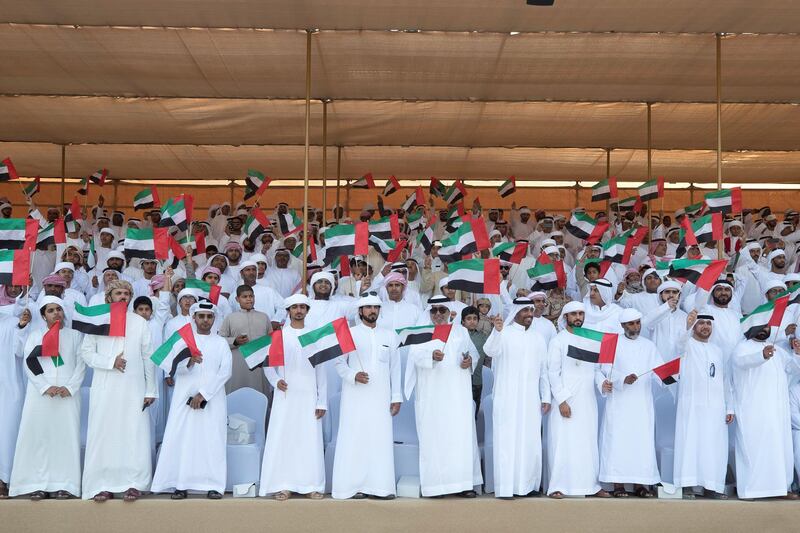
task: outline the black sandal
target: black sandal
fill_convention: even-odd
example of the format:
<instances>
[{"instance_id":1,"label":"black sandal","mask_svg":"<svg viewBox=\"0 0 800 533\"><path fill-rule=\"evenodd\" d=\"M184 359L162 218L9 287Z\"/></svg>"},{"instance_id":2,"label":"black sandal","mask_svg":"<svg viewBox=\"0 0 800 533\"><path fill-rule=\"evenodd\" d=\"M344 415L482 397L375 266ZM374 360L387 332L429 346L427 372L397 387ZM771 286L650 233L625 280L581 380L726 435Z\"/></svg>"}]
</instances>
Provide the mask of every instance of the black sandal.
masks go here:
<instances>
[{"instance_id":1,"label":"black sandal","mask_svg":"<svg viewBox=\"0 0 800 533\"><path fill-rule=\"evenodd\" d=\"M33 501L39 501L43 499L47 499L49 498L49 494L48 493L44 491L39 490L30 494L30 500Z\"/></svg>"},{"instance_id":2,"label":"black sandal","mask_svg":"<svg viewBox=\"0 0 800 533\"><path fill-rule=\"evenodd\" d=\"M628 498L629 496L628 492L627 492L623 489L618 489L616 490L615 490L611 493L614 498Z\"/></svg>"},{"instance_id":3,"label":"black sandal","mask_svg":"<svg viewBox=\"0 0 800 533\"><path fill-rule=\"evenodd\" d=\"M654 497L653 493L646 488L644 487L640 487L635 491L635 495L640 498L652 498Z\"/></svg>"},{"instance_id":4,"label":"black sandal","mask_svg":"<svg viewBox=\"0 0 800 533\"><path fill-rule=\"evenodd\" d=\"M187 498L188 494L186 490L175 490L173 494L169 497L173 500L183 500Z\"/></svg>"},{"instance_id":5,"label":"black sandal","mask_svg":"<svg viewBox=\"0 0 800 533\"><path fill-rule=\"evenodd\" d=\"M220 492L213 490L207 492L207 498L213 500L219 500L223 498L223 496Z\"/></svg>"}]
</instances>

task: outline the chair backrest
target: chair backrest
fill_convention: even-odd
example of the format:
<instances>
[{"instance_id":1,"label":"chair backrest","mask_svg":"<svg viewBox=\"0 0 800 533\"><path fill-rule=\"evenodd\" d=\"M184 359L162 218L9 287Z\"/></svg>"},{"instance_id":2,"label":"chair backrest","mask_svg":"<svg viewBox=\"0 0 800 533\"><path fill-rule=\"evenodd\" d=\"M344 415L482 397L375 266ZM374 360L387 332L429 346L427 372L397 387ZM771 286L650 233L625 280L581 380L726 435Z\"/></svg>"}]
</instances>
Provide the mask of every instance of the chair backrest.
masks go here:
<instances>
[{"instance_id":1,"label":"chair backrest","mask_svg":"<svg viewBox=\"0 0 800 533\"><path fill-rule=\"evenodd\" d=\"M231 392L227 397L227 405L228 415L237 414L243 415L255 421L256 425L256 442L263 443L265 439L265 427L266 415L268 407L268 398L260 392L252 388L246 387Z\"/></svg>"}]
</instances>

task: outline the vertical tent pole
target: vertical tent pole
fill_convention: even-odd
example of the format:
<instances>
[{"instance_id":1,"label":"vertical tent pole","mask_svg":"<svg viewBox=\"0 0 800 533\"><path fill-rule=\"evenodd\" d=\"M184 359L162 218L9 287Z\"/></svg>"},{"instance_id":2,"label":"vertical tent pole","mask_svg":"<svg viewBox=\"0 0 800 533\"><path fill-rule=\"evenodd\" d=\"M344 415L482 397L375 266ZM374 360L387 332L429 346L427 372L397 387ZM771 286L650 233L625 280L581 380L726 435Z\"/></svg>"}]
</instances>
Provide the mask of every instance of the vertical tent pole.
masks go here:
<instances>
[{"instance_id":1,"label":"vertical tent pole","mask_svg":"<svg viewBox=\"0 0 800 533\"><path fill-rule=\"evenodd\" d=\"M652 103L648 102L647 105L647 181L652 180L652 141L651 118ZM645 221L648 227L648 246L652 240L652 216L651 201L648 199L647 210L648 212Z\"/></svg>"},{"instance_id":2,"label":"vertical tent pole","mask_svg":"<svg viewBox=\"0 0 800 533\"><path fill-rule=\"evenodd\" d=\"M116 179L114 179L113 188L113 192L112 213L117 210L118 202L118 189L119 181Z\"/></svg>"},{"instance_id":3,"label":"vertical tent pole","mask_svg":"<svg viewBox=\"0 0 800 533\"><path fill-rule=\"evenodd\" d=\"M606 180L608 181L610 178L611 151L609 147L606 151ZM606 216L608 221L611 222L610 203L610 198L606 198Z\"/></svg>"},{"instance_id":4,"label":"vertical tent pole","mask_svg":"<svg viewBox=\"0 0 800 533\"><path fill-rule=\"evenodd\" d=\"M328 99L323 99L323 135L322 158L323 162L322 175L322 200L323 220L322 224L325 225L328 216L327 211L327 109Z\"/></svg>"},{"instance_id":5,"label":"vertical tent pole","mask_svg":"<svg viewBox=\"0 0 800 533\"><path fill-rule=\"evenodd\" d=\"M336 189L336 209L341 210L340 203L340 190L341 168L341 151L342 147L338 145L337 150L337 166ZM340 217L336 214L335 216L337 223L340 221Z\"/></svg>"},{"instance_id":6,"label":"vertical tent pole","mask_svg":"<svg viewBox=\"0 0 800 533\"><path fill-rule=\"evenodd\" d=\"M66 146L61 144L61 180L60 189L61 207L62 212L65 201L65 160Z\"/></svg>"},{"instance_id":7,"label":"vertical tent pole","mask_svg":"<svg viewBox=\"0 0 800 533\"><path fill-rule=\"evenodd\" d=\"M231 216L235 215L234 214L234 197L235 181L230 179L229 184L229 201L231 205Z\"/></svg>"},{"instance_id":8,"label":"vertical tent pole","mask_svg":"<svg viewBox=\"0 0 800 533\"><path fill-rule=\"evenodd\" d=\"M574 186L575 196L575 203L574 207L577 208L579 205L579 192L580 186L579 181L576 181Z\"/></svg>"},{"instance_id":9,"label":"vertical tent pole","mask_svg":"<svg viewBox=\"0 0 800 533\"><path fill-rule=\"evenodd\" d=\"M721 96L722 87L721 84L721 33L715 33L716 47L716 112L717 134L716 164L717 174L717 190L721 190L722 180L722 162L721 157L722 149ZM722 259L723 253L723 240L719 240L717 244L717 251L718 259Z\"/></svg>"},{"instance_id":10,"label":"vertical tent pole","mask_svg":"<svg viewBox=\"0 0 800 533\"><path fill-rule=\"evenodd\" d=\"M304 184L303 217L303 240L302 273L301 283L303 290L303 294L307 294L306 282L307 276L308 238L309 231L308 220L308 201L309 179L309 145L310 111L311 73L311 42L312 30L306 30L306 87L305 110L305 135L304 158Z\"/></svg>"}]
</instances>

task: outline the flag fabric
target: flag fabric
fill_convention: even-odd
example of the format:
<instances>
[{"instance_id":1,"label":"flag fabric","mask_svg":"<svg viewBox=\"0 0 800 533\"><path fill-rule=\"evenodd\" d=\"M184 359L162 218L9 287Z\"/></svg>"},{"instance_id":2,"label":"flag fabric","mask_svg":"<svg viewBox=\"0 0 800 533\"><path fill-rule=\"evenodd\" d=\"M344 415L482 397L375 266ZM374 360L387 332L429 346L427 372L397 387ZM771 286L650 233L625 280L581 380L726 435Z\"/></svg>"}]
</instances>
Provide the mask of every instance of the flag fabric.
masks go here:
<instances>
[{"instance_id":1,"label":"flag fabric","mask_svg":"<svg viewBox=\"0 0 800 533\"><path fill-rule=\"evenodd\" d=\"M634 247L634 241L630 238L633 232L629 230L624 233L610 239L606 242L602 244L603 254L603 258L609 262L626 265L630 262L630 258Z\"/></svg>"},{"instance_id":2,"label":"flag fabric","mask_svg":"<svg viewBox=\"0 0 800 533\"><path fill-rule=\"evenodd\" d=\"M75 303L75 309L72 320L72 329L83 333L103 336L124 337L126 330L126 324L127 302L116 302L116 303L96 305L92 306L85 306Z\"/></svg>"},{"instance_id":3,"label":"flag fabric","mask_svg":"<svg viewBox=\"0 0 800 533\"><path fill-rule=\"evenodd\" d=\"M684 217L680 224L681 228L679 236L679 244L676 250L676 256L681 257L688 246L695 246L699 243L703 243L720 240L724 238L723 231L723 217L722 213L716 212L704 216L692 221L688 217Z\"/></svg>"},{"instance_id":4,"label":"flag fabric","mask_svg":"<svg viewBox=\"0 0 800 533\"><path fill-rule=\"evenodd\" d=\"M61 244L66 244L66 230L63 218L57 218L54 222L49 224L45 227L40 229L37 236L36 247L37 250L48 250L50 246Z\"/></svg>"},{"instance_id":5,"label":"flag fabric","mask_svg":"<svg viewBox=\"0 0 800 533\"><path fill-rule=\"evenodd\" d=\"M400 340L399 347L423 344L432 340L439 340L446 343L449 337L452 328L452 324L447 324L443 325L432 325L414 326L397 329L395 330Z\"/></svg>"},{"instance_id":6,"label":"flag fabric","mask_svg":"<svg viewBox=\"0 0 800 533\"><path fill-rule=\"evenodd\" d=\"M186 245L192 246L192 256L195 256L205 254L205 235L201 232L195 232L197 233L187 235L177 241L180 246L185 249Z\"/></svg>"},{"instance_id":7,"label":"flag fabric","mask_svg":"<svg viewBox=\"0 0 800 533\"><path fill-rule=\"evenodd\" d=\"M701 202L692 204L683 208L686 215L693 216L699 213L703 210L705 206L705 202Z\"/></svg>"},{"instance_id":8,"label":"flag fabric","mask_svg":"<svg viewBox=\"0 0 800 533\"><path fill-rule=\"evenodd\" d=\"M77 196L74 196L69 209L64 217L66 229L66 231L70 233L77 232L80 230L80 224L78 221L82 220L83 218Z\"/></svg>"},{"instance_id":9,"label":"flag fabric","mask_svg":"<svg viewBox=\"0 0 800 533\"><path fill-rule=\"evenodd\" d=\"M385 261L388 261L390 256L397 255L394 252L400 244L394 240L388 239L387 240L381 239L373 235L369 235L369 245L381 255Z\"/></svg>"},{"instance_id":10,"label":"flag fabric","mask_svg":"<svg viewBox=\"0 0 800 533\"><path fill-rule=\"evenodd\" d=\"M615 177L610 178L599 182L592 187L592 193L591 200L592 202L605 200L618 197L617 186L617 181Z\"/></svg>"},{"instance_id":11,"label":"flag fabric","mask_svg":"<svg viewBox=\"0 0 800 533\"><path fill-rule=\"evenodd\" d=\"M514 193L516 189L515 186L515 176L511 176L511 177L498 187L498 192L501 197L504 198Z\"/></svg>"},{"instance_id":12,"label":"flag fabric","mask_svg":"<svg viewBox=\"0 0 800 533\"><path fill-rule=\"evenodd\" d=\"M367 255L369 252L369 227L367 222L360 222L355 224L341 224L327 228L324 233L326 246L325 251L324 263L328 265L338 257L345 255L349 256L358 255Z\"/></svg>"},{"instance_id":13,"label":"flag fabric","mask_svg":"<svg viewBox=\"0 0 800 533\"><path fill-rule=\"evenodd\" d=\"M80 183L80 187L77 191L78 194L85 196L88 194L89 186L90 186L90 182L89 178L83 178Z\"/></svg>"},{"instance_id":14,"label":"flag fabric","mask_svg":"<svg viewBox=\"0 0 800 533\"><path fill-rule=\"evenodd\" d=\"M29 286L31 269L30 258L30 251L26 249L0 249L0 285L6 285Z\"/></svg>"},{"instance_id":15,"label":"flag fabric","mask_svg":"<svg viewBox=\"0 0 800 533\"><path fill-rule=\"evenodd\" d=\"M534 281L531 290L536 291L541 291L566 287L566 276L562 260L546 263L539 262L532 268L527 270L528 277Z\"/></svg>"},{"instance_id":16,"label":"flag fabric","mask_svg":"<svg viewBox=\"0 0 800 533\"><path fill-rule=\"evenodd\" d=\"M567 356L579 360L593 363L606 364L613 364L615 357L616 348L618 339L618 334L606 333L585 328L581 328L575 327L572 331L568 339L568 345Z\"/></svg>"},{"instance_id":17,"label":"flag fabric","mask_svg":"<svg viewBox=\"0 0 800 533\"><path fill-rule=\"evenodd\" d=\"M301 335L298 338L303 353L313 367L355 350L355 347L346 318L342 317L321 327Z\"/></svg>"},{"instance_id":18,"label":"flag fabric","mask_svg":"<svg viewBox=\"0 0 800 533\"><path fill-rule=\"evenodd\" d=\"M450 188L446 191L444 199L448 204L452 204L457 202L463 199L466 195L466 189L461 180L457 180L452 184Z\"/></svg>"},{"instance_id":19,"label":"flag fabric","mask_svg":"<svg viewBox=\"0 0 800 533\"><path fill-rule=\"evenodd\" d=\"M243 232L251 242L255 242L257 238L269 228L271 224L268 218L259 207L254 206L251 210L246 220L243 228Z\"/></svg>"},{"instance_id":20,"label":"flag fabric","mask_svg":"<svg viewBox=\"0 0 800 533\"><path fill-rule=\"evenodd\" d=\"M92 183L102 187L106 181L108 174L108 170L104 168L94 172L91 176L88 177L88 180Z\"/></svg>"},{"instance_id":21,"label":"flag fabric","mask_svg":"<svg viewBox=\"0 0 800 533\"><path fill-rule=\"evenodd\" d=\"M134 258L149 259L168 259L170 247L169 238L170 236L167 229L162 227L137 229L128 227L126 231L126 236L124 242L124 254L127 260Z\"/></svg>"},{"instance_id":22,"label":"flag fabric","mask_svg":"<svg viewBox=\"0 0 800 533\"><path fill-rule=\"evenodd\" d=\"M342 256L336 259L331 263L331 267L339 270L340 274L340 278L348 277L351 276L350 263L348 256Z\"/></svg>"},{"instance_id":23,"label":"flag fabric","mask_svg":"<svg viewBox=\"0 0 800 533\"><path fill-rule=\"evenodd\" d=\"M413 213L407 214L406 218L406 222L409 230L416 230L422 227L423 223L425 222L422 211L418 211Z\"/></svg>"},{"instance_id":24,"label":"flag fabric","mask_svg":"<svg viewBox=\"0 0 800 533\"><path fill-rule=\"evenodd\" d=\"M89 248L86 260L87 261L87 265L90 270L95 268L97 263L97 259L95 245L95 239L93 235L89 241Z\"/></svg>"},{"instance_id":25,"label":"flag fabric","mask_svg":"<svg viewBox=\"0 0 800 533\"><path fill-rule=\"evenodd\" d=\"M187 323L175 332L158 348L153 352L150 358L153 363L160 368L171 377L174 377L178 366L182 361L189 359L194 356L198 356L202 355L196 343L191 323Z\"/></svg>"},{"instance_id":26,"label":"flag fabric","mask_svg":"<svg viewBox=\"0 0 800 533\"><path fill-rule=\"evenodd\" d=\"M351 184L351 188L367 189L371 189L375 188L375 185L373 177L371 173L367 173L357 180Z\"/></svg>"},{"instance_id":27,"label":"flag fabric","mask_svg":"<svg viewBox=\"0 0 800 533\"><path fill-rule=\"evenodd\" d=\"M620 200L616 203L612 204L612 207L618 208L620 212L624 212L633 211L636 213L641 213L643 207L643 203L641 198L637 195L638 196L633 196Z\"/></svg>"},{"instance_id":28,"label":"flag fabric","mask_svg":"<svg viewBox=\"0 0 800 533\"><path fill-rule=\"evenodd\" d=\"M279 214L277 215L278 221L278 225L283 236L288 236L300 231L303 227L303 220L298 217L295 210L291 209L287 213Z\"/></svg>"},{"instance_id":29,"label":"flag fabric","mask_svg":"<svg viewBox=\"0 0 800 533\"><path fill-rule=\"evenodd\" d=\"M447 263L459 260L466 255L490 248L491 244L488 237L483 219L479 218L471 218L465 222L449 237L442 241L442 246L439 251L438 255L442 261Z\"/></svg>"},{"instance_id":30,"label":"flag fabric","mask_svg":"<svg viewBox=\"0 0 800 533\"><path fill-rule=\"evenodd\" d=\"M574 212L566 225L566 229L575 237L586 240L590 243L595 243L599 241L610 225L604 222L600 223L591 216L581 212Z\"/></svg>"},{"instance_id":31,"label":"flag fabric","mask_svg":"<svg viewBox=\"0 0 800 533\"><path fill-rule=\"evenodd\" d=\"M800 283L792 288L787 290L788 291L783 291L776 296L781 297L787 295L789 296L788 305L796 304L800 303Z\"/></svg>"},{"instance_id":32,"label":"flag fabric","mask_svg":"<svg viewBox=\"0 0 800 533\"><path fill-rule=\"evenodd\" d=\"M442 183L435 177L431 177L430 181L429 190L429 195L444 198L447 190L446 186Z\"/></svg>"},{"instance_id":33,"label":"flag fabric","mask_svg":"<svg viewBox=\"0 0 800 533\"><path fill-rule=\"evenodd\" d=\"M48 330L43 336L41 344L35 346L26 357L26 365L33 375L37 376L42 374L46 371L47 367L54 368L60 367L64 364L59 352L59 345L61 322L57 320Z\"/></svg>"},{"instance_id":34,"label":"flag fabric","mask_svg":"<svg viewBox=\"0 0 800 533\"><path fill-rule=\"evenodd\" d=\"M26 197L30 199L40 192L40 184L41 178L37 176L36 178L23 188L23 192Z\"/></svg>"},{"instance_id":35,"label":"flag fabric","mask_svg":"<svg viewBox=\"0 0 800 533\"><path fill-rule=\"evenodd\" d=\"M664 177L658 177L657 179L648 181L638 187L638 195L642 202L664 197Z\"/></svg>"},{"instance_id":36,"label":"flag fabric","mask_svg":"<svg viewBox=\"0 0 800 533\"><path fill-rule=\"evenodd\" d=\"M448 288L475 294L500 294L500 286L502 279L500 272L500 259L470 259L449 263L448 268Z\"/></svg>"},{"instance_id":37,"label":"flag fabric","mask_svg":"<svg viewBox=\"0 0 800 533\"><path fill-rule=\"evenodd\" d=\"M271 179L258 171L253 169L249 169L245 181L246 184L244 198L246 200L255 196L260 197L271 182Z\"/></svg>"},{"instance_id":38,"label":"flag fabric","mask_svg":"<svg viewBox=\"0 0 800 533\"><path fill-rule=\"evenodd\" d=\"M191 290L198 298L204 298L216 305L218 303L221 292L221 287L219 284L213 285L204 281L192 278L187 278L185 281L185 288Z\"/></svg>"},{"instance_id":39,"label":"flag fabric","mask_svg":"<svg viewBox=\"0 0 800 533\"><path fill-rule=\"evenodd\" d=\"M435 240L434 233L432 226L428 226L425 230L419 233L416 237L416 241L417 245L422 246L423 250L424 250L426 255L430 255L433 244Z\"/></svg>"},{"instance_id":40,"label":"flag fabric","mask_svg":"<svg viewBox=\"0 0 800 533\"><path fill-rule=\"evenodd\" d=\"M707 193L704 197L704 201L708 211L712 213L717 212L724 214L730 214L741 213L742 209L742 199L740 186L730 189L723 189Z\"/></svg>"},{"instance_id":41,"label":"flag fabric","mask_svg":"<svg viewBox=\"0 0 800 533\"><path fill-rule=\"evenodd\" d=\"M698 287L708 291L710 291L713 285L724 271L727 265L727 260L704 260L679 259L671 261L668 276L675 278L688 280Z\"/></svg>"},{"instance_id":42,"label":"flag fabric","mask_svg":"<svg viewBox=\"0 0 800 533\"><path fill-rule=\"evenodd\" d=\"M388 179L383 191L383 196L387 196L391 195L396 192L401 188L399 182L395 176L391 175Z\"/></svg>"},{"instance_id":43,"label":"flag fabric","mask_svg":"<svg viewBox=\"0 0 800 533\"><path fill-rule=\"evenodd\" d=\"M600 271L599 277L604 278L612 264L611 261L605 260L598 258L587 258L584 263L584 269L587 264L593 263L597 263Z\"/></svg>"},{"instance_id":44,"label":"flag fabric","mask_svg":"<svg viewBox=\"0 0 800 533\"><path fill-rule=\"evenodd\" d=\"M309 238L307 246L307 255L305 261L306 263L315 262L318 257L316 244L313 235L309 235ZM298 258L302 255L303 249L303 243L301 240L291 252L293 256Z\"/></svg>"},{"instance_id":45,"label":"flag fabric","mask_svg":"<svg viewBox=\"0 0 800 533\"><path fill-rule=\"evenodd\" d=\"M418 192L416 192L408 196L401 206L404 211L409 212L417 205L423 205L417 203Z\"/></svg>"},{"instance_id":46,"label":"flag fabric","mask_svg":"<svg viewBox=\"0 0 800 533\"><path fill-rule=\"evenodd\" d=\"M36 247L37 237L40 229L38 221L32 218L9 218L7 219L0 219L0 249L8 250L23 249L34 250Z\"/></svg>"},{"instance_id":47,"label":"flag fabric","mask_svg":"<svg viewBox=\"0 0 800 533\"><path fill-rule=\"evenodd\" d=\"M275 367L284 365L284 348L281 330L276 330L269 334L258 338L240 346L239 347L240 352L250 370L253 370L259 367Z\"/></svg>"},{"instance_id":48,"label":"flag fabric","mask_svg":"<svg viewBox=\"0 0 800 533\"><path fill-rule=\"evenodd\" d=\"M527 254L528 248L528 242L509 242L507 243L501 243L492 248L491 253L493 257L497 257L502 260L516 264L520 264Z\"/></svg>"},{"instance_id":49,"label":"flag fabric","mask_svg":"<svg viewBox=\"0 0 800 533\"><path fill-rule=\"evenodd\" d=\"M10 158L4 158L0 164L0 182L6 182L11 180L15 180L19 179L18 174Z\"/></svg>"},{"instance_id":50,"label":"flag fabric","mask_svg":"<svg viewBox=\"0 0 800 533\"><path fill-rule=\"evenodd\" d=\"M368 221L370 236L374 236L384 240L389 239L399 239L400 234L398 214L393 214L373 221Z\"/></svg>"},{"instance_id":51,"label":"flag fabric","mask_svg":"<svg viewBox=\"0 0 800 533\"><path fill-rule=\"evenodd\" d=\"M666 386L677 382L675 378L679 373L680 369L680 357L679 357L664 364L654 368L652 370L662 381Z\"/></svg>"},{"instance_id":52,"label":"flag fabric","mask_svg":"<svg viewBox=\"0 0 800 533\"><path fill-rule=\"evenodd\" d=\"M186 231L188 227L188 221L186 208L184 198L180 196L174 199L170 199L161 209L161 217L158 226L164 228L175 226L181 231Z\"/></svg>"},{"instance_id":53,"label":"flag fabric","mask_svg":"<svg viewBox=\"0 0 800 533\"><path fill-rule=\"evenodd\" d=\"M133 204L134 206L134 210L149 209L156 207L160 207L160 202L156 186L152 186L142 190L135 195Z\"/></svg>"},{"instance_id":54,"label":"flag fabric","mask_svg":"<svg viewBox=\"0 0 800 533\"><path fill-rule=\"evenodd\" d=\"M783 296L779 297L756 308L749 314L740 319L740 324L742 332L746 339L750 339L756 336L759 331L766 327L780 327L785 312L788 305L790 296L788 294Z\"/></svg>"}]
</instances>

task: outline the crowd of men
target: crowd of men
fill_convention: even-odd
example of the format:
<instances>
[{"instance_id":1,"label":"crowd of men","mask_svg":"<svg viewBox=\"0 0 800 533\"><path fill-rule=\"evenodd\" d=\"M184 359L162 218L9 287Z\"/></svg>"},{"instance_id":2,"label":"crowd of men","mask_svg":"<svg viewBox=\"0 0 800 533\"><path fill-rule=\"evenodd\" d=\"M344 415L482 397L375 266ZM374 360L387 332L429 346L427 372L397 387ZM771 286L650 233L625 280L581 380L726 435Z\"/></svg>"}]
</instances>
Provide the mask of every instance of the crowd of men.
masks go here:
<instances>
[{"instance_id":1,"label":"crowd of men","mask_svg":"<svg viewBox=\"0 0 800 533\"><path fill-rule=\"evenodd\" d=\"M179 500L194 492L219 500L226 488L227 393L247 386L267 395L270 405L258 494L284 501L295 494L322 499L326 485L323 424L333 397L339 396L331 497L392 499L396 495L393 419L402 409L414 409L422 497L475 496L484 479L479 442L491 441L493 489L496 498L535 496L653 497L662 480L683 489L684 497L797 498L792 489L795 471L800 471L800 344L795 335L799 304L789 304L781 321L744 337L739 320L800 284L800 216L793 210L776 217L768 208L747 210L724 219L724 238L691 245L682 242L682 219L700 216L680 209L673 217L598 211L593 219L609 225L600 239L583 240L565 229L569 217L526 208L472 210L471 217L485 226L492 247L476 250L475 257L492 258L492 248L507 242L525 243L525 257L500 261L500 294L471 293L449 287L448 264L438 256L443 242L455 230L450 210L418 205L413 229L407 222L412 213L366 205L355 222L397 214L399 239L410 244L392 260L377 246L367 254L325 262L326 230L352 221L341 209L309 211L308 231L315 244L316 258L302 255L303 229L282 235L278 218L291 212L281 203L270 216L271 225L252 239L243 228L251 214L245 203L212 205L205 220L192 221L188 235L203 234L204 250L188 242L184 260L132 259L123 247L127 229L159 226L158 208L138 219L100 205L85 212L63 242L35 252L30 285L0 285L0 431L0 497L137 500L145 492L166 493ZM305 355L299 336L345 317L356 350L314 366ZM119 302L127 304L124 337L79 332L71 328L77 309ZM727 269L707 291L668 276L668 262L679 258L728 260ZM613 364L585 361L571 354L577 329L619 334ZM278 329L282 332L283 364L250 370L239 348ZM151 361L153 352L189 324L199 350L166 373ZM603 263L604 242L636 226L649 228L623 262ZM567 276L557 287L538 290L527 272L537 264L560 261ZM0 198L2 218L33 217L45 225L65 215L69 209L23 210ZM402 343L413 326L450 326L447 336ZM59 330L58 357L31 360L54 327ZM84 452L81 441L81 386L90 388ZM679 357L681 367L667 380L651 370ZM219 287L219 298L211 299L192 280ZM477 433L476 419L491 419L491 437ZM434 236L430 249L414 236L430 228Z\"/></svg>"}]
</instances>

